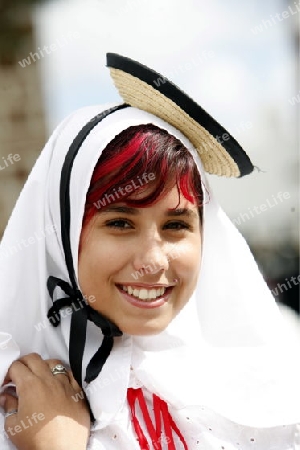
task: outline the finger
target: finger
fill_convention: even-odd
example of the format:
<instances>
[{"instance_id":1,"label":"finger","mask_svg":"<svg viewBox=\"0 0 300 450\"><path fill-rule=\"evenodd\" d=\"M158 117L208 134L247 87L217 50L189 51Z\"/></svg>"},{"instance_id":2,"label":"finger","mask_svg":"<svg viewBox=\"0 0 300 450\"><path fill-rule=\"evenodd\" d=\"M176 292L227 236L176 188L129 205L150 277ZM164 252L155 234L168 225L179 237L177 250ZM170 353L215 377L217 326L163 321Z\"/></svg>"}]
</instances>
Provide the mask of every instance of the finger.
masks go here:
<instances>
[{"instance_id":1,"label":"finger","mask_svg":"<svg viewBox=\"0 0 300 450\"><path fill-rule=\"evenodd\" d=\"M16 386L11 384L7 385L6 385L2 392L4 393L2 394L7 394L12 396L16 398L18 398L18 396L16 392Z\"/></svg>"},{"instance_id":2,"label":"finger","mask_svg":"<svg viewBox=\"0 0 300 450\"><path fill-rule=\"evenodd\" d=\"M51 373L56 367L57 366L63 367L64 371L63 369L62 373L58 373L57 375L67 375L69 379L69 373L70 375L71 371L67 365L61 361L59 360L54 359L50 359L45 361L46 362Z\"/></svg>"},{"instance_id":3,"label":"finger","mask_svg":"<svg viewBox=\"0 0 300 450\"><path fill-rule=\"evenodd\" d=\"M57 376L60 381L63 377L66 378L68 382L74 390L76 392L81 392L82 390L81 386L77 383L69 366L59 360L50 359L45 361L49 364L50 369L54 368L57 364L61 364L66 369L67 373L68 374L60 374L54 375L56 378ZM65 376L68 375L68 377Z\"/></svg>"},{"instance_id":4,"label":"finger","mask_svg":"<svg viewBox=\"0 0 300 450\"><path fill-rule=\"evenodd\" d=\"M6 378L6 382L8 380L13 383L17 386L17 391L18 393L18 388L23 384L28 384L28 382L32 381L32 375L33 375L30 369L21 362L18 360L12 363L8 370Z\"/></svg>"},{"instance_id":5,"label":"finger","mask_svg":"<svg viewBox=\"0 0 300 450\"><path fill-rule=\"evenodd\" d=\"M20 358L20 362L27 366L32 373L37 376L44 381L48 379L53 376L58 376L60 380L64 383L69 383L68 374L64 373L54 375L50 370L58 364L62 364L60 360L54 359L44 360L39 354L35 353L31 353Z\"/></svg>"},{"instance_id":6,"label":"finger","mask_svg":"<svg viewBox=\"0 0 300 450\"><path fill-rule=\"evenodd\" d=\"M65 364L58 360L50 359L45 361L47 365L48 371L48 377L53 377L58 381L62 383L65 387L70 386L70 380L71 372L65 365ZM59 370L54 371L54 374L52 371L57 367L55 366L63 367L64 370L60 373L59 374Z\"/></svg>"},{"instance_id":7,"label":"finger","mask_svg":"<svg viewBox=\"0 0 300 450\"><path fill-rule=\"evenodd\" d=\"M25 365L31 372L37 376L38 376L43 379L49 375L49 367L40 355L36 353L30 353L32 354L25 355L20 358L19 361Z\"/></svg>"},{"instance_id":8,"label":"finger","mask_svg":"<svg viewBox=\"0 0 300 450\"><path fill-rule=\"evenodd\" d=\"M0 407L6 410L6 406L7 398L10 397L15 398L18 403L18 397L16 393L16 387L14 386L6 386L1 393L0 398Z\"/></svg>"},{"instance_id":9,"label":"finger","mask_svg":"<svg viewBox=\"0 0 300 450\"><path fill-rule=\"evenodd\" d=\"M4 409L6 414L13 413L15 413L5 417L4 429L7 432L18 423L18 411L17 413L18 407L18 400L13 396L7 394L5 395L6 401L5 399Z\"/></svg>"},{"instance_id":10,"label":"finger","mask_svg":"<svg viewBox=\"0 0 300 450\"><path fill-rule=\"evenodd\" d=\"M5 397L5 402L3 406L5 413L8 413L18 409L18 399L15 397L9 394L5 393L3 393L2 396ZM8 419L13 416L10 416L5 419ZM16 415L15 413L14 416Z\"/></svg>"},{"instance_id":11,"label":"finger","mask_svg":"<svg viewBox=\"0 0 300 450\"><path fill-rule=\"evenodd\" d=\"M5 385L10 383L12 380L9 379L8 374L8 372L5 376L3 383L1 384L1 388Z\"/></svg>"},{"instance_id":12,"label":"finger","mask_svg":"<svg viewBox=\"0 0 300 450\"><path fill-rule=\"evenodd\" d=\"M12 383L12 382L11 378L9 374L9 370L11 366L9 366L7 370L7 372L4 379L2 384L1 387L2 388L6 385ZM10 364L12 365L15 361L14 361Z\"/></svg>"},{"instance_id":13,"label":"finger","mask_svg":"<svg viewBox=\"0 0 300 450\"><path fill-rule=\"evenodd\" d=\"M51 369L55 367L57 365L62 365L67 371L69 374L70 370L69 365L60 360L56 359L47 359L45 361Z\"/></svg>"}]
</instances>

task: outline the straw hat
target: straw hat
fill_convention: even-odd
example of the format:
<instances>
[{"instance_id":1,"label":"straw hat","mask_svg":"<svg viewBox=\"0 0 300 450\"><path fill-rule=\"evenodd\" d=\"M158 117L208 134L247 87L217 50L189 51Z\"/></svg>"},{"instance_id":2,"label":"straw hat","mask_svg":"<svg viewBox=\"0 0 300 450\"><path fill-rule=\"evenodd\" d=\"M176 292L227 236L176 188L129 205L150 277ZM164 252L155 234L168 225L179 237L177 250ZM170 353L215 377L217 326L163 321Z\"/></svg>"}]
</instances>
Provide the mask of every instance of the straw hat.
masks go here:
<instances>
[{"instance_id":1,"label":"straw hat","mask_svg":"<svg viewBox=\"0 0 300 450\"><path fill-rule=\"evenodd\" d=\"M190 97L162 75L132 59L113 53L107 53L107 64L116 87L124 101L131 106L147 111L161 118L182 132L192 143L197 150L199 154L206 172L227 177L240 177L251 173L254 167L248 156L236 140L227 131Z\"/></svg>"}]
</instances>

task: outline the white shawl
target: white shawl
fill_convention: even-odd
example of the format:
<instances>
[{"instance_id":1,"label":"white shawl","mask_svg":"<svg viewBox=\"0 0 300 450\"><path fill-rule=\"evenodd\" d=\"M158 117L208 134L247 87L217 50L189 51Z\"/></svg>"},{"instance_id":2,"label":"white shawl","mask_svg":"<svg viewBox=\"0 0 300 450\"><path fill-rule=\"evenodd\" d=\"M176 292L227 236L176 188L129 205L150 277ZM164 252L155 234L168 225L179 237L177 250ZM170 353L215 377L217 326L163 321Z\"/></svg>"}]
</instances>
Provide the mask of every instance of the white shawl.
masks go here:
<instances>
[{"instance_id":1,"label":"white shawl","mask_svg":"<svg viewBox=\"0 0 300 450\"><path fill-rule=\"evenodd\" d=\"M179 424L191 450L198 447L206 450L223 448L228 449L284 450L297 448L297 422L300 422L299 364L298 349L294 348L274 300L262 277L245 241L217 203L206 179L198 154L189 141L176 129L149 113L130 107L110 114L94 128L84 141L74 162L70 183L71 223L70 235L75 272L77 277L78 247L86 194L94 167L107 144L121 131L133 125L152 123L166 130L182 141L194 157L203 181L205 194L202 267L196 289L189 302L164 332L152 337L134 337L126 335L116 338L113 349L100 375L85 389L96 421L92 429L89 449L119 449L123 450L139 448L128 430L128 410L126 398L131 366L136 377L147 390L158 395L169 403L170 411ZM68 365L68 350L70 318L66 313L58 328L52 327L46 316L52 303L45 285L50 274L69 282L61 241L59 190L62 165L71 143L84 125L112 104L84 108L71 114L55 130L38 159L23 189L11 216L0 247L0 377L2 382L10 364L21 355L37 351L44 358L58 358ZM101 343L101 330L89 321L83 365L83 371ZM2 439L1 449L14 449L13 445ZM0 425L3 429L3 414L0 413Z\"/></svg>"}]
</instances>

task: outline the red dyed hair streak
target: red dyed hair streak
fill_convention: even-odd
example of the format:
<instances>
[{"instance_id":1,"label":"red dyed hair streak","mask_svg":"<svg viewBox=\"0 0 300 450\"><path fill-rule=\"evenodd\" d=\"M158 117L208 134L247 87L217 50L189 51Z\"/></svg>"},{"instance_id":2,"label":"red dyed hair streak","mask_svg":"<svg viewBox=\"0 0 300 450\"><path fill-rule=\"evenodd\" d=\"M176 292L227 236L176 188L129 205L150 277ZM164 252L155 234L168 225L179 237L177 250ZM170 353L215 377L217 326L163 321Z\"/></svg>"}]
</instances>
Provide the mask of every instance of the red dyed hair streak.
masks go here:
<instances>
[{"instance_id":1,"label":"red dyed hair streak","mask_svg":"<svg viewBox=\"0 0 300 450\"><path fill-rule=\"evenodd\" d=\"M200 174L191 154L179 140L164 130L151 124L129 127L114 138L103 151L94 170L87 195L83 223L83 228L87 225L99 209L114 203L123 202L132 207L145 207L150 206L162 198L176 185L179 193L192 203L198 205L200 220L202 216L202 207L203 197ZM149 188L150 182L153 187L147 195L138 199L131 198L133 194Z\"/></svg>"}]
</instances>

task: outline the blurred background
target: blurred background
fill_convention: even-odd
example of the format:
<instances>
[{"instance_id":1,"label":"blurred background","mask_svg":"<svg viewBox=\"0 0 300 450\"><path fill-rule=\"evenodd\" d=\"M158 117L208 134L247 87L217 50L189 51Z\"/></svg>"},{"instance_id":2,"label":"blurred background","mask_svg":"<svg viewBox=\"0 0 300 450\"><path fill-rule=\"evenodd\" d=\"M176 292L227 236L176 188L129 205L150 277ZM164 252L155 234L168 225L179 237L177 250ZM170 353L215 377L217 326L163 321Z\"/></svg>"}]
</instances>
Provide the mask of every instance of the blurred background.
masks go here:
<instances>
[{"instance_id":1,"label":"blurred background","mask_svg":"<svg viewBox=\"0 0 300 450\"><path fill-rule=\"evenodd\" d=\"M93 104L121 101L105 66L105 52L115 52L138 60L166 76L191 96L233 134L244 147L257 169L254 173L241 179L227 179L209 175L209 179L222 206L247 240L277 301L287 305L299 313L299 165L297 124L299 117L300 96L298 63L299 55L299 27L300 1L273 0L242 2L238 0L210 0L92 0L62 0L58 1L0 0L0 238L4 230L13 207L29 172L49 135L60 121L74 109Z\"/></svg>"}]
</instances>

